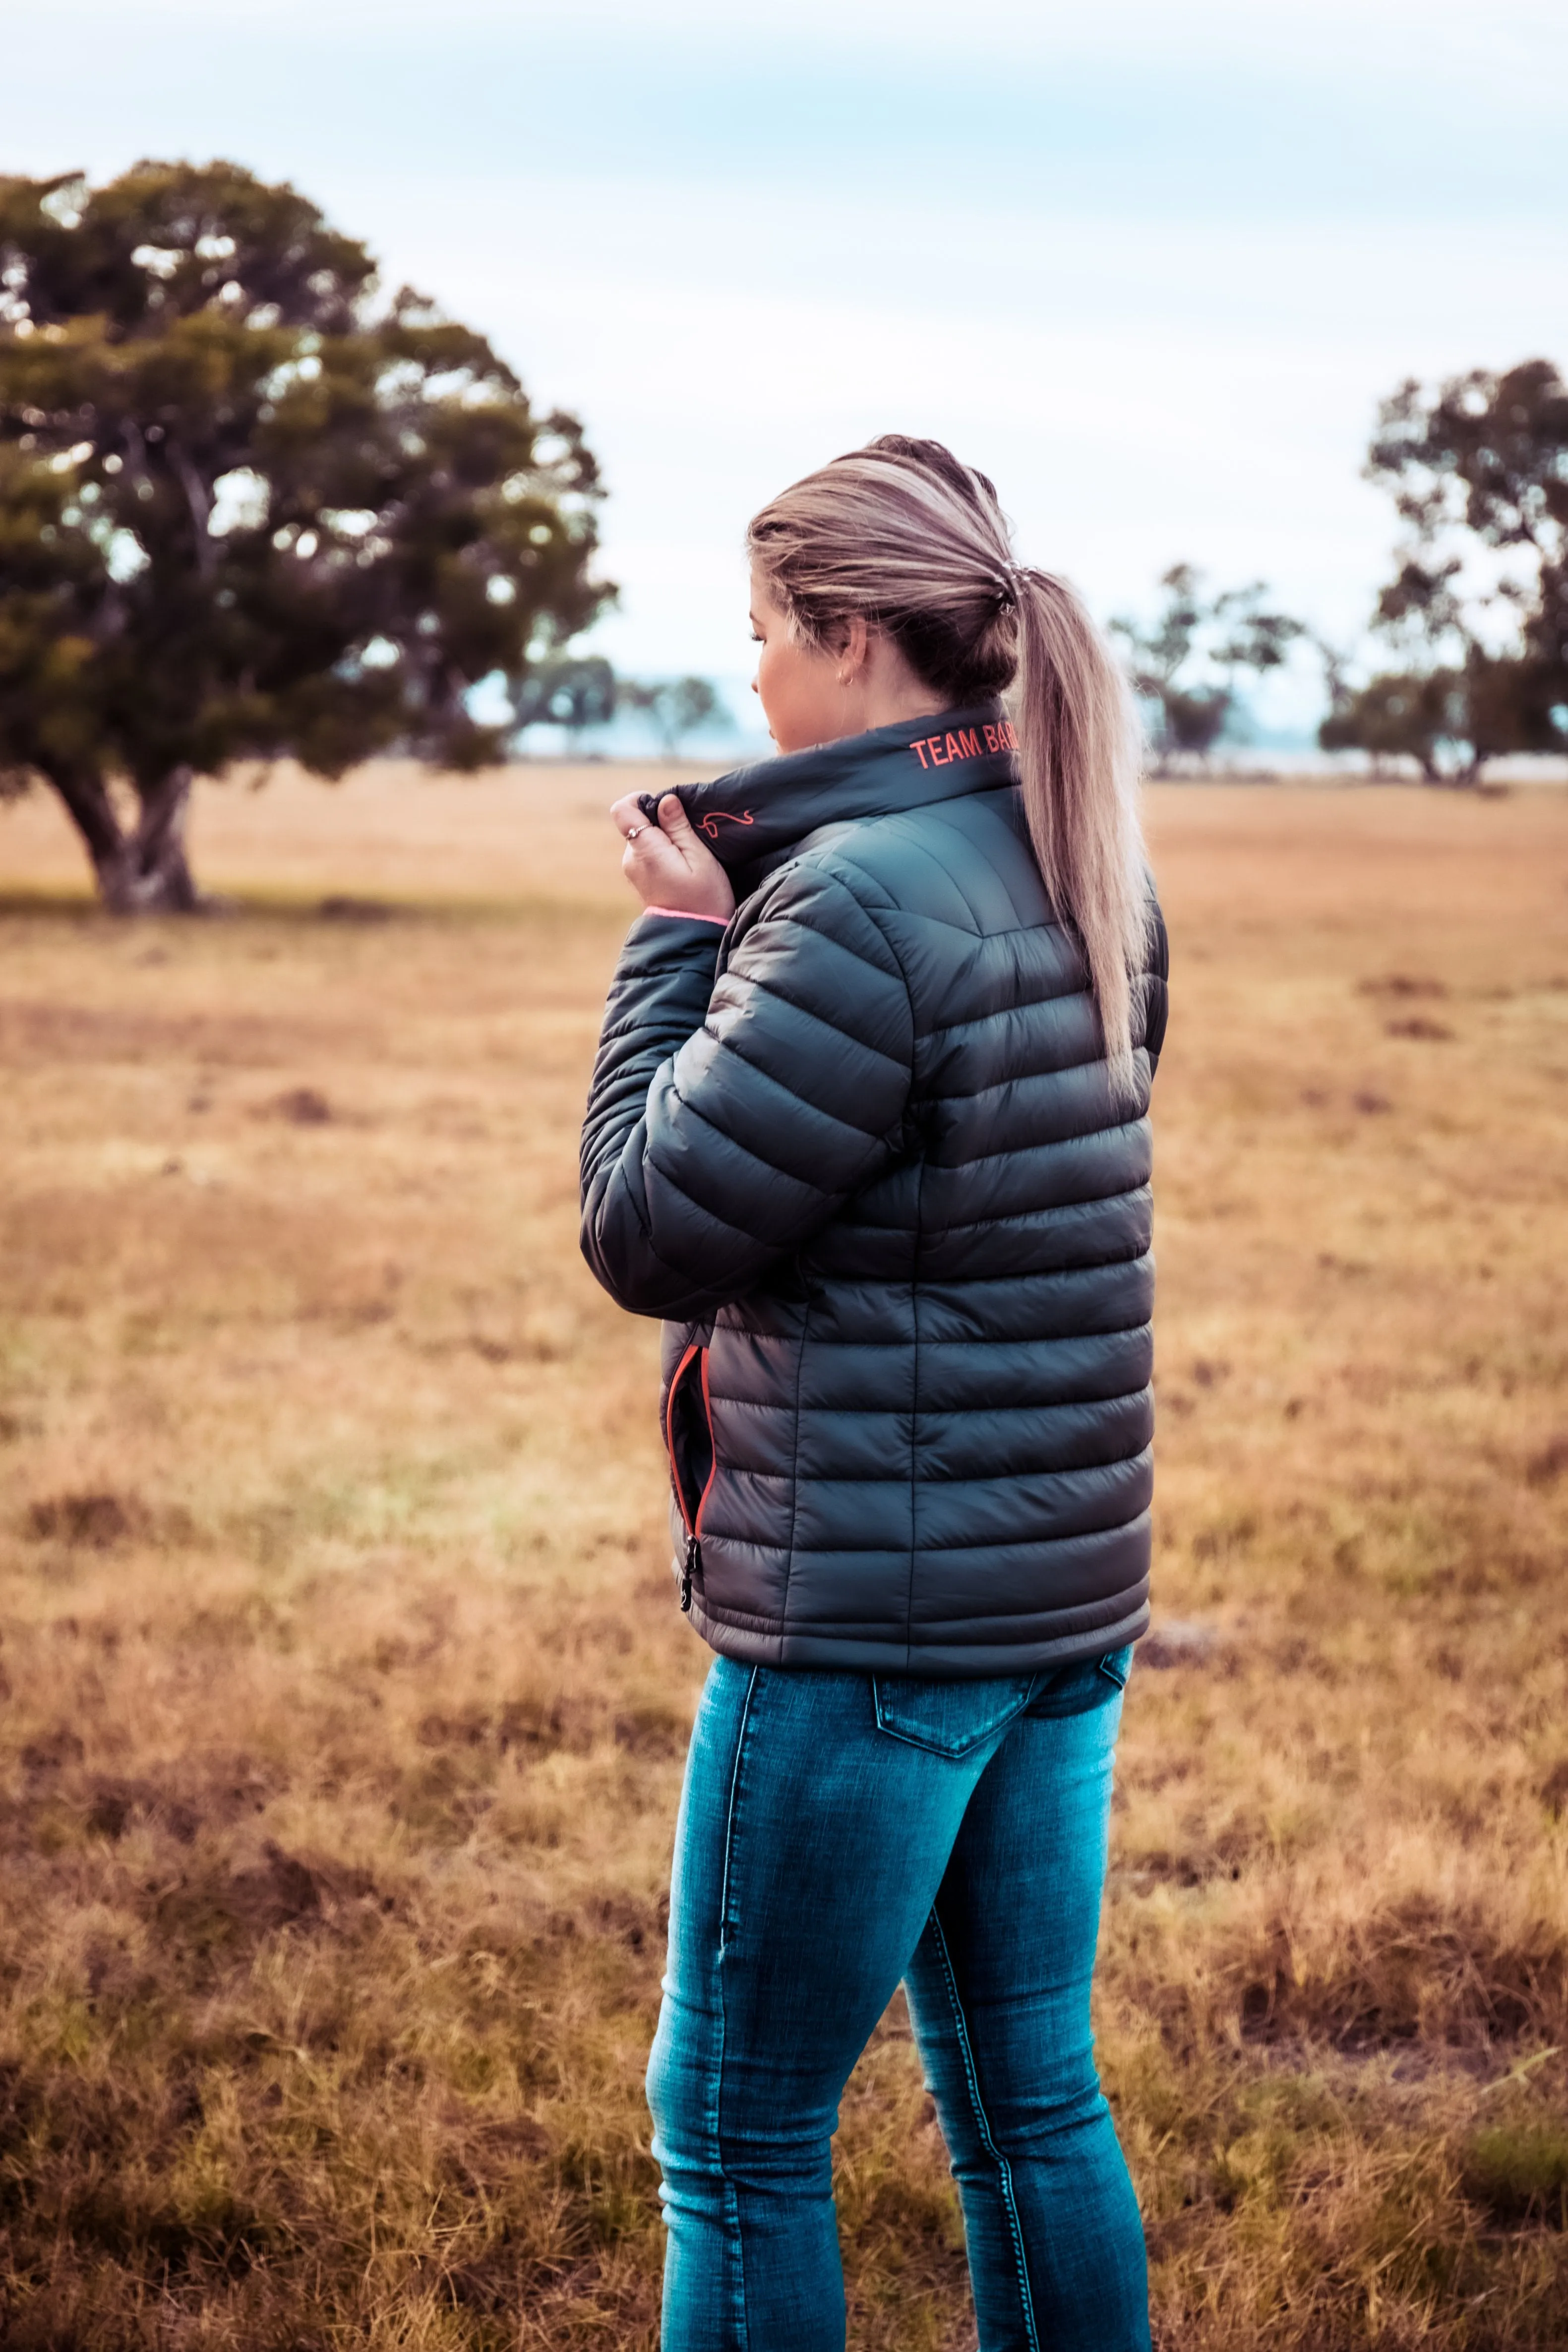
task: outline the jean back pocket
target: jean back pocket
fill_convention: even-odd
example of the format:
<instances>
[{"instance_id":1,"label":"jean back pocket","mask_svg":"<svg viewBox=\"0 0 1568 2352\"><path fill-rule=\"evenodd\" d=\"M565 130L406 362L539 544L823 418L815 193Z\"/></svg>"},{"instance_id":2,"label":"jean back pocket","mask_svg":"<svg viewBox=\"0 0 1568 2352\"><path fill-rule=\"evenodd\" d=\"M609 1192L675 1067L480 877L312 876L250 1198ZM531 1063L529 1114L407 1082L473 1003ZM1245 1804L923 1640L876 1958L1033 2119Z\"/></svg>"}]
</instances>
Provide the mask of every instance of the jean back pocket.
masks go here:
<instances>
[{"instance_id":1,"label":"jean back pocket","mask_svg":"<svg viewBox=\"0 0 1568 2352\"><path fill-rule=\"evenodd\" d=\"M1089 1712L1110 1702L1120 1701L1131 1665L1132 1651L1130 1645L1113 1652L1079 1661L1039 1676L1028 1712L1036 1717L1058 1718Z\"/></svg>"},{"instance_id":2,"label":"jean back pocket","mask_svg":"<svg viewBox=\"0 0 1568 2352\"><path fill-rule=\"evenodd\" d=\"M965 1682L944 1682L877 1675L871 1679L878 1727L891 1737L946 1758L963 1757L996 1734L1025 1710L1036 1684L1035 1675Z\"/></svg>"}]
</instances>

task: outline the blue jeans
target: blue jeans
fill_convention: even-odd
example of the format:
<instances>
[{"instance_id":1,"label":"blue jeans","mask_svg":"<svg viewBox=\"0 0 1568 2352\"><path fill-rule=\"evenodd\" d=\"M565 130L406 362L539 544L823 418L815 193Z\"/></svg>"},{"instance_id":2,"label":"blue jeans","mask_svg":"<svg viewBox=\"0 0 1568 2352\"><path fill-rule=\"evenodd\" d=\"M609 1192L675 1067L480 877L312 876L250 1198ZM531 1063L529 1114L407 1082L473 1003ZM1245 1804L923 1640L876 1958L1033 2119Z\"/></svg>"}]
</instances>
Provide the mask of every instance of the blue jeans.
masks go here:
<instances>
[{"instance_id":1,"label":"blue jeans","mask_svg":"<svg viewBox=\"0 0 1568 2352\"><path fill-rule=\"evenodd\" d=\"M844 2084L901 1977L961 2196L982 2352L1148 2352L1144 2241L1133 2191L1093 2063L1089 1996L1106 1861L1113 1753L1130 1651L1030 1677L952 1684L841 1673L786 1672L714 1663L694 1727L677 1831L668 1975L647 2081L667 2231L663 2352L843 2352L846 2315L831 2181L830 2143Z\"/></svg>"}]
</instances>

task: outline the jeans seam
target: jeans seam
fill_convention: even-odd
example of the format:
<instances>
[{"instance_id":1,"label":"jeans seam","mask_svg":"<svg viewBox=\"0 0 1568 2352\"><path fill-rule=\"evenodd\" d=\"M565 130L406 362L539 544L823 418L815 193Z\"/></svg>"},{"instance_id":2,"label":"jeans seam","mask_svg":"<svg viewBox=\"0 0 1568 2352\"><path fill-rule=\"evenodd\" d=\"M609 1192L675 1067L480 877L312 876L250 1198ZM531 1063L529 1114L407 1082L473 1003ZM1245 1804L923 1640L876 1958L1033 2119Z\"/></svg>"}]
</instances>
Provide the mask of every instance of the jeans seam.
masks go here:
<instances>
[{"instance_id":1,"label":"jeans seam","mask_svg":"<svg viewBox=\"0 0 1568 2352\"><path fill-rule=\"evenodd\" d=\"M731 1866L733 1851L738 1795L744 1751L751 1726L753 1699L761 1666L753 1665L750 1671L738 1728L726 1808L725 1840L720 1909L720 1960L723 1958L730 1924Z\"/></svg>"},{"instance_id":2,"label":"jeans seam","mask_svg":"<svg viewBox=\"0 0 1568 2352\"><path fill-rule=\"evenodd\" d=\"M720 1914L720 1940L715 1974L719 2023L717 2065L714 2086L714 2155L720 2177L723 2181L726 2224L734 2252L736 2295L734 2312L737 2352L747 2352L750 2338L747 2316L743 2242L736 2188L725 2171L722 2147L722 2101L727 2029L723 1966L729 1937L731 1870L734 1843L739 1790L744 1752L751 1727L753 1698L761 1668L752 1667L739 1722L727 1806Z\"/></svg>"},{"instance_id":3,"label":"jeans seam","mask_svg":"<svg viewBox=\"0 0 1568 2352\"><path fill-rule=\"evenodd\" d=\"M995 2145L981 2095L977 2071L955 1973L938 1912L933 1906L929 1920L951 2006L973 2114L984 2147L996 2166L999 2190L1014 2249L1022 2315L1029 2352L1040 2351L1025 2249L1009 2162Z\"/></svg>"}]
</instances>

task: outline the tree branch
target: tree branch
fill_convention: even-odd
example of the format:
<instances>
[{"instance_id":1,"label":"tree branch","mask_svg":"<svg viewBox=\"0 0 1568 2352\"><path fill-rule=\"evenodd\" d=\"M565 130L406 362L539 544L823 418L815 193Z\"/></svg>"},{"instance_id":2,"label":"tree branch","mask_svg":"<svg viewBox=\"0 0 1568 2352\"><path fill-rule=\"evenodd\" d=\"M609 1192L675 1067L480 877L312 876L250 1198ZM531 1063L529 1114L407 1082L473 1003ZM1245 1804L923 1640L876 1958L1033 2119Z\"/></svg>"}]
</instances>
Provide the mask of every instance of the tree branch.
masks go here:
<instances>
[{"instance_id":1,"label":"tree branch","mask_svg":"<svg viewBox=\"0 0 1568 2352\"><path fill-rule=\"evenodd\" d=\"M171 440L165 444L170 463L184 488L195 528L197 571L204 580L210 579L216 568L216 557L209 529L211 509L201 477L176 443Z\"/></svg>"}]
</instances>

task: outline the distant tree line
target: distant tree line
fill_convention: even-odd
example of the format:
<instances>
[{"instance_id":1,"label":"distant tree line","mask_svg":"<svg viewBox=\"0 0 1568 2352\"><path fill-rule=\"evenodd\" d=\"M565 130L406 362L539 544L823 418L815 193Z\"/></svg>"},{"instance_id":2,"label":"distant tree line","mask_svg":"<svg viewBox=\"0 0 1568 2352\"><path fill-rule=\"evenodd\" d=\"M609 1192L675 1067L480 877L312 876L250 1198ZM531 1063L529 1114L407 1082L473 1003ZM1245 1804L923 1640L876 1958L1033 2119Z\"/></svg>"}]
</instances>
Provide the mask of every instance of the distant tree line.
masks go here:
<instances>
[{"instance_id":1,"label":"distant tree line","mask_svg":"<svg viewBox=\"0 0 1568 2352\"><path fill-rule=\"evenodd\" d=\"M588 730L608 725L621 710L635 712L645 719L667 756L675 757L688 738L722 723L726 715L720 695L710 680L691 675L665 679L640 680L618 675L605 657L563 654L545 656L533 665L512 697L513 731L520 747L525 747L529 730L541 723L562 728L576 748Z\"/></svg>"},{"instance_id":2,"label":"distant tree line","mask_svg":"<svg viewBox=\"0 0 1568 2352\"><path fill-rule=\"evenodd\" d=\"M1306 634L1304 624L1268 605L1268 591L1262 582L1206 597L1201 573L1189 563L1177 563L1161 578L1163 601L1151 627L1120 617L1110 625L1126 646L1132 683L1149 715L1151 740L1159 772L1168 773L1179 760L1205 761L1237 714L1241 674L1265 675L1283 665L1294 642Z\"/></svg>"},{"instance_id":3,"label":"distant tree line","mask_svg":"<svg viewBox=\"0 0 1568 2352\"><path fill-rule=\"evenodd\" d=\"M1322 749L1365 752L1375 768L1408 760L1428 782L1475 785L1489 761L1509 753L1568 752L1568 388L1552 363L1535 360L1499 374L1477 370L1429 388L1409 380L1383 406L1364 471L1391 493L1402 530L1391 578L1377 596L1369 629L1393 657L1358 678L1352 658L1313 635L1305 623L1270 607L1263 583L1207 597L1193 566L1177 563L1161 580L1163 600L1152 625L1117 620L1160 770L1205 760L1238 711L1240 677L1278 669L1300 640L1321 657L1330 708L1318 731Z\"/></svg>"},{"instance_id":4,"label":"distant tree line","mask_svg":"<svg viewBox=\"0 0 1568 2352\"><path fill-rule=\"evenodd\" d=\"M668 754L722 717L716 688L700 677L628 680L575 644L617 593L595 570L600 475L574 416L540 413L488 341L407 288L384 294L367 248L331 228L306 197L231 165L145 163L100 187L77 175L0 179L0 799L41 784L56 793L79 833L106 904L126 912L196 907L184 833L194 778L288 755L326 778L383 750L462 770L497 760L548 723L576 743L619 711L637 712ZM1330 706L1322 745L1411 761L1430 779L1470 782L1501 752L1568 750L1568 392L1554 367L1537 360L1498 375L1478 371L1430 388L1408 382L1383 406L1366 471L1392 493L1402 533L1370 626L1389 658L1364 675L1274 603L1263 583L1212 593L1190 563L1169 570L1153 622L1116 621L1162 765L1204 761L1239 716L1243 680L1277 671L1305 643L1323 656Z\"/></svg>"}]
</instances>

